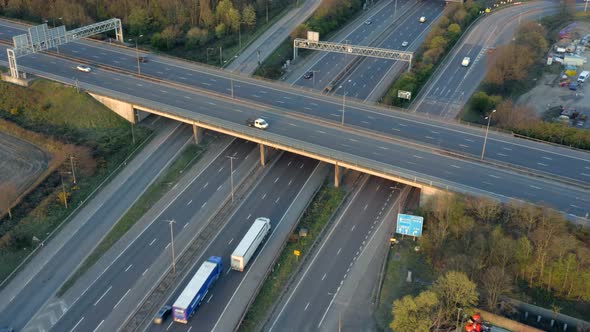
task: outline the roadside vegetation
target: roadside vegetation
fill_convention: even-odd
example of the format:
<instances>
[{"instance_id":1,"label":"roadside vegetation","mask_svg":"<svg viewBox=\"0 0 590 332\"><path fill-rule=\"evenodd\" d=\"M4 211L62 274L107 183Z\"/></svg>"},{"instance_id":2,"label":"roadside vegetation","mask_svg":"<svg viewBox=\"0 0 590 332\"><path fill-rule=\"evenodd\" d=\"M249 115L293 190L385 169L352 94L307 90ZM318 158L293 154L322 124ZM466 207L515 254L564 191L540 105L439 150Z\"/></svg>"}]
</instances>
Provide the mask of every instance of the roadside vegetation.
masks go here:
<instances>
[{"instance_id":1,"label":"roadside vegetation","mask_svg":"<svg viewBox=\"0 0 590 332\"><path fill-rule=\"evenodd\" d=\"M279 46L257 69L254 75L270 79L279 79L285 72L282 66L286 63L286 61L292 59L293 53L293 40L296 38L307 38L307 31L314 31L319 32L322 40L328 39L330 34L335 32L346 24L354 17L358 15L362 12L364 1L358 0L352 0L336 1L333 0L329 1L322 1L319 7L307 21L296 28L285 41L282 42ZM303 56L306 54L306 50L300 50L298 55Z\"/></svg>"},{"instance_id":2,"label":"roadside vegetation","mask_svg":"<svg viewBox=\"0 0 590 332\"><path fill-rule=\"evenodd\" d=\"M515 203L503 204L491 200L450 194L436 195L415 213L424 217L424 232L417 242L406 240L392 246L389 256L376 318L381 327L386 329L386 322L394 331L439 330L455 329L458 307L466 314L476 306L507 317L518 319L520 314L502 304L502 298L513 298L581 319L590 318L590 232L582 226L572 224L565 220L563 215L549 208ZM407 271L413 271L411 283L406 282ZM542 325L537 327L547 331L549 326ZM455 287L443 291L445 284ZM449 307L450 298L457 302ZM417 244L419 251L414 250Z\"/></svg>"},{"instance_id":3,"label":"roadside vegetation","mask_svg":"<svg viewBox=\"0 0 590 332\"><path fill-rule=\"evenodd\" d=\"M70 1L22 0L0 1L0 15L40 23L47 21L50 26L65 24L69 29L113 18L121 18L126 36L132 45L137 41L144 46L196 61L206 62L208 58L211 65L220 65L220 49L223 59L229 60L238 52L240 36L243 47L268 27L288 10L301 3L305 0L270 1L266 0L246 0L242 1L220 0L181 0L159 1L130 0L122 1L115 0L93 1L74 0Z\"/></svg>"},{"instance_id":4,"label":"roadside vegetation","mask_svg":"<svg viewBox=\"0 0 590 332\"><path fill-rule=\"evenodd\" d=\"M469 100L461 116L463 120L481 124L485 124L485 118L492 110L496 110L491 120L491 125L516 134L536 139L583 149L590 150L590 131L569 126L561 122L547 121L538 116L531 107L514 105L515 99L535 86L544 72L552 70L552 67L546 65L546 55L550 47L555 41L552 37L557 35L557 31L565 24L571 20L573 16L565 10L558 15L541 20L541 26L536 22L526 22L519 27L512 42L497 48L491 58L485 78L478 90Z\"/></svg>"},{"instance_id":5,"label":"roadside vegetation","mask_svg":"<svg viewBox=\"0 0 590 332\"><path fill-rule=\"evenodd\" d=\"M0 198L12 200L7 203L3 201L2 206L13 206L10 215L2 211L0 218L0 280L4 280L29 253L46 239L56 227L98 187L137 147L149 137L150 131L140 127L135 127L136 145L132 144L130 124L85 94L80 94L74 89L44 80L36 80L29 89L6 83L0 83L0 125L2 131L38 146L52 155L48 170L27 192L26 196L14 197L11 190L0 193ZM4 184L3 189L10 188L10 184ZM12 204L16 198L16 205Z\"/></svg>"},{"instance_id":6,"label":"roadside vegetation","mask_svg":"<svg viewBox=\"0 0 590 332\"><path fill-rule=\"evenodd\" d=\"M406 107L410 104L409 100L398 98L398 90L409 91L413 97L416 96L429 79L446 54L451 50L469 25L478 17L480 12L484 8L470 0L463 4L453 3L448 3L444 12L427 35L424 41L417 51L415 52L411 71L403 74L395 81L384 97L382 103L402 107Z\"/></svg>"},{"instance_id":7,"label":"roadside vegetation","mask_svg":"<svg viewBox=\"0 0 590 332\"><path fill-rule=\"evenodd\" d=\"M204 151L204 147L192 144L185 147L183 150L167 169L152 183L144 193L129 209L125 214L113 227L105 237L75 272L64 284L56 294L61 297L70 287L74 285L77 279L81 276L101 258L138 220L172 188L182 176L184 171L189 168L197 162Z\"/></svg>"},{"instance_id":8,"label":"roadside vegetation","mask_svg":"<svg viewBox=\"0 0 590 332\"><path fill-rule=\"evenodd\" d=\"M343 201L345 193L342 189L334 188L333 184L326 182L315 196L302 217L298 225L298 229L304 228L308 230L306 237L298 237L295 241L290 241L283 249L259 291L254 301L248 310L244 319L240 326L239 331L257 331L261 326L275 303L300 264L303 257L309 253L316 240L329 221L333 214ZM301 256L297 258L294 254L295 249L299 251Z\"/></svg>"}]
</instances>

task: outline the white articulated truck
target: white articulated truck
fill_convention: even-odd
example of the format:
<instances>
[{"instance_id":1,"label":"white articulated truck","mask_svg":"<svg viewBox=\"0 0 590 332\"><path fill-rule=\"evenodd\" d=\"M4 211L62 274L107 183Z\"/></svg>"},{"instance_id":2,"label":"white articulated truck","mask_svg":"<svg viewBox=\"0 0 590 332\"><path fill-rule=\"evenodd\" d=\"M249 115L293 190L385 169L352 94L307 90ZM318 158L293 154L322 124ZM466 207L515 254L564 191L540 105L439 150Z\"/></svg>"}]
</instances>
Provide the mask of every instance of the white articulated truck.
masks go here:
<instances>
[{"instance_id":1,"label":"white articulated truck","mask_svg":"<svg viewBox=\"0 0 590 332\"><path fill-rule=\"evenodd\" d=\"M270 231L270 218L259 217L254 222L244 237L240 242L234 251L231 256L231 269L238 271L243 272L246 266L256 250Z\"/></svg>"}]
</instances>

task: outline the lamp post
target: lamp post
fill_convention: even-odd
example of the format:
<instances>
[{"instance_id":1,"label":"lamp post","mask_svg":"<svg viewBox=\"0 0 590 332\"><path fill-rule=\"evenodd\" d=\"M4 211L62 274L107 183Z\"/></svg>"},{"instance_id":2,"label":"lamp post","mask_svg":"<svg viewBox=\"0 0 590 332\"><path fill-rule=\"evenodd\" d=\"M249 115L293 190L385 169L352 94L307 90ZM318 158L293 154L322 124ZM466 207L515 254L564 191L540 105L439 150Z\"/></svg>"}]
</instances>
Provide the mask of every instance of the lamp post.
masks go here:
<instances>
[{"instance_id":1,"label":"lamp post","mask_svg":"<svg viewBox=\"0 0 590 332\"><path fill-rule=\"evenodd\" d=\"M140 59L138 49L138 42L139 38L143 37L143 35L140 35L135 39L136 49L137 67L138 71L138 75L141 75L140 64ZM133 41L133 39L129 39L129 41Z\"/></svg>"},{"instance_id":2,"label":"lamp post","mask_svg":"<svg viewBox=\"0 0 590 332\"><path fill-rule=\"evenodd\" d=\"M343 85L339 87L344 89L343 98L342 107L341 122L341 126L344 126L344 122L345 106L346 96L347 94L346 87ZM348 83L352 82L350 81L352 80L348 80Z\"/></svg>"},{"instance_id":3,"label":"lamp post","mask_svg":"<svg viewBox=\"0 0 590 332\"><path fill-rule=\"evenodd\" d=\"M230 181L231 191L231 195L232 203L234 200L234 190L233 171L233 160L236 159L237 159L237 157L229 156L225 156L230 159Z\"/></svg>"},{"instance_id":4,"label":"lamp post","mask_svg":"<svg viewBox=\"0 0 590 332\"><path fill-rule=\"evenodd\" d=\"M459 332L459 316L462 309L463 308L457 308L458 312L457 311L456 327L456 332Z\"/></svg>"},{"instance_id":5,"label":"lamp post","mask_svg":"<svg viewBox=\"0 0 590 332\"><path fill-rule=\"evenodd\" d=\"M173 272L175 275L175 261L174 244L173 225L173 224L177 222L174 220L165 220L165 222L168 222L170 226L171 242L171 248L172 262L172 266Z\"/></svg>"},{"instance_id":6,"label":"lamp post","mask_svg":"<svg viewBox=\"0 0 590 332\"><path fill-rule=\"evenodd\" d=\"M495 108L489 115L484 118L488 120L486 129L484 141L482 149L481 158L482 161L484 158L485 151L487 140L489 129L490 124L493 113L494 113L496 112Z\"/></svg>"}]
</instances>

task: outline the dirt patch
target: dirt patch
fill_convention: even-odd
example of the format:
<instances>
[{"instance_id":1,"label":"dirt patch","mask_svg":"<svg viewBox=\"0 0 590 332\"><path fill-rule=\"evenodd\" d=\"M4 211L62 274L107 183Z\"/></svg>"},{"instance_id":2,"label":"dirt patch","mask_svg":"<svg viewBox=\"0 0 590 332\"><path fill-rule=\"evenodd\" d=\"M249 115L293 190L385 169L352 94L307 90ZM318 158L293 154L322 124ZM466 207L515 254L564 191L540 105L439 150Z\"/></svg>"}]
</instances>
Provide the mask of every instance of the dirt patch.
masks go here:
<instances>
[{"instance_id":1,"label":"dirt patch","mask_svg":"<svg viewBox=\"0 0 590 332\"><path fill-rule=\"evenodd\" d=\"M22 139L0 132L0 183L9 183L16 186L18 195L25 191L43 172L47 168L49 160L49 154L38 147Z\"/></svg>"}]
</instances>

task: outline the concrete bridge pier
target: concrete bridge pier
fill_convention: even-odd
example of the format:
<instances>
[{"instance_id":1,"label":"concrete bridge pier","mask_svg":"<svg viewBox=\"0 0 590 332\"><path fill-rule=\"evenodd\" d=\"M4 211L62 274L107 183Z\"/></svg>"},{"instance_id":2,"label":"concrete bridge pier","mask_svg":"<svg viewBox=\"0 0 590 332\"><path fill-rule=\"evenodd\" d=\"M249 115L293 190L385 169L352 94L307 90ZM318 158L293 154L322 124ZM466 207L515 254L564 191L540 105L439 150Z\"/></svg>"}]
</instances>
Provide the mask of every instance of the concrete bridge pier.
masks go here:
<instances>
[{"instance_id":1,"label":"concrete bridge pier","mask_svg":"<svg viewBox=\"0 0 590 332\"><path fill-rule=\"evenodd\" d=\"M334 167L334 187L337 188L338 188L342 179L342 174L341 167L340 167L337 162Z\"/></svg>"},{"instance_id":2,"label":"concrete bridge pier","mask_svg":"<svg viewBox=\"0 0 590 332\"><path fill-rule=\"evenodd\" d=\"M200 127L195 124L193 124L193 135L196 146L203 142L204 129Z\"/></svg>"},{"instance_id":3,"label":"concrete bridge pier","mask_svg":"<svg viewBox=\"0 0 590 332\"><path fill-rule=\"evenodd\" d=\"M261 143L260 145L259 143L260 153L260 162L262 166L266 166L266 164L268 161L268 150L266 146Z\"/></svg>"}]
</instances>

